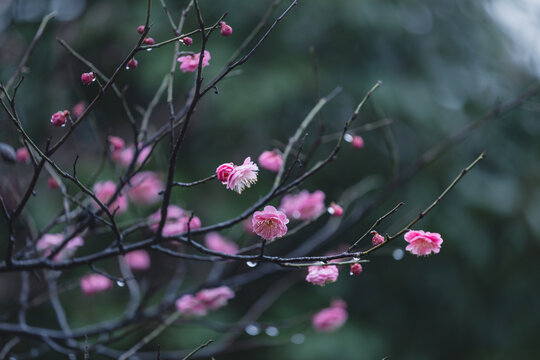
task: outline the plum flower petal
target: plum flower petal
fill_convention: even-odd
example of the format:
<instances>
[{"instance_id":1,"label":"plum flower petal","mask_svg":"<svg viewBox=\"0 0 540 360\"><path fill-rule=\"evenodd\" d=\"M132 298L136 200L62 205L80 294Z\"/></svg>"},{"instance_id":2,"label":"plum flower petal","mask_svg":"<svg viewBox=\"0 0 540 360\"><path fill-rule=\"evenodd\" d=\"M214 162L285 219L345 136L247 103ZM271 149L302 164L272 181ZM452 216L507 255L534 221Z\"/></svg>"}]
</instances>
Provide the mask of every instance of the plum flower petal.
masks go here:
<instances>
[{"instance_id":1,"label":"plum flower petal","mask_svg":"<svg viewBox=\"0 0 540 360\"><path fill-rule=\"evenodd\" d=\"M37 242L36 247L38 251L42 253L42 255L46 257L58 246L64 241L65 237L63 234L44 234ZM54 257L53 260L55 261L64 260L70 258L80 246L84 245L84 241L82 237L78 236L74 236Z\"/></svg>"},{"instance_id":2,"label":"plum flower petal","mask_svg":"<svg viewBox=\"0 0 540 360\"><path fill-rule=\"evenodd\" d=\"M346 304L342 300L338 301L334 301L331 306L322 310L315 314L312 318L312 325L315 330L319 332L331 332L336 330L343 326L348 318L348 314L346 310Z\"/></svg>"},{"instance_id":3,"label":"plum flower petal","mask_svg":"<svg viewBox=\"0 0 540 360\"><path fill-rule=\"evenodd\" d=\"M106 181L102 182L98 182L94 185L93 190L96 196L102 203L106 205L108 201L112 198L117 189L117 185L112 181ZM125 195L119 194L113 202L109 206L109 211L114 212L115 210L118 215L126 211L128 206L127 198Z\"/></svg>"},{"instance_id":4,"label":"plum flower petal","mask_svg":"<svg viewBox=\"0 0 540 360\"><path fill-rule=\"evenodd\" d=\"M175 303L177 311L181 313L186 316L203 316L207 314L207 310L203 303L194 296L190 294L187 294L177 299Z\"/></svg>"},{"instance_id":5,"label":"plum flower petal","mask_svg":"<svg viewBox=\"0 0 540 360\"><path fill-rule=\"evenodd\" d=\"M139 271L146 270L150 268L151 261L150 256L147 251L143 250L136 250L126 254L124 260L131 270Z\"/></svg>"},{"instance_id":6,"label":"plum flower petal","mask_svg":"<svg viewBox=\"0 0 540 360\"><path fill-rule=\"evenodd\" d=\"M265 151L259 156L258 161L261 167L274 172L278 172L282 166L283 160L282 155L276 150L271 151Z\"/></svg>"},{"instance_id":7,"label":"plum flower petal","mask_svg":"<svg viewBox=\"0 0 540 360\"><path fill-rule=\"evenodd\" d=\"M215 310L222 307L226 305L230 299L234 298L235 294L234 294L233 290L226 286L221 286L216 288L210 289L205 289L200 291L196 294L196 298L209 310Z\"/></svg>"},{"instance_id":8,"label":"plum flower petal","mask_svg":"<svg viewBox=\"0 0 540 360\"><path fill-rule=\"evenodd\" d=\"M417 256L426 256L432 253L436 254L440 252L441 244L443 243L443 239L439 233L424 232L423 230L409 230L404 236L405 240L410 244L406 246L406 250Z\"/></svg>"},{"instance_id":9,"label":"plum flower petal","mask_svg":"<svg viewBox=\"0 0 540 360\"><path fill-rule=\"evenodd\" d=\"M335 282L337 280L339 273L338 268L334 265L324 265L320 266L308 266L308 274L306 277L306 281L316 285L323 286L329 283Z\"/></svg>"},{"instance_id":10,"label":"plum flower petal","mask_svg":"<svg viewBox=\"0 0 540 360\"><path fill-rule=\"evenodd\" d=\"M201 222L199 218L195 216L190 220L190 214L185 211L181 208L175 205L168 205L167 218L162 233L163 236L172 236L181 234L188 231L188 221L189 223L189 227L192 231L201 227ZM161 208L158 211L148 217L150 225L150 229L155 232L158 230L161 217Z\"/></svg>"},{"instance_id":11,"label":"plum flower petal","mask_svg":"<svg viewBox=\"0 0 540 360\"><path fill-rule=\"evenodd\" d=\"M91 274L81 277L80 284L82 292L85 296L90 296L102 292L106 291L112 288L113 284L111 279L99 274Z\"/></svg>"},{"instance_id":12,"label":"plum flower petal","mask_svg":"<svg viewBox=\"0 0 540 360\"><path fill-rule=\"evenodd\" d=\"M279 207L289 216L295 219L302 220L307 220L315 218L325 211L325 207L324 202L325 196L324 192L318 190L310 194L306 189L297 194L289 194L284 196Z\"/></svg>"},{"instance_id":13,"label":"plum flower petal","mask_svg":"<svg viewBox=\"0 0 540 360\"><path fill-rule=\"evenodd\" d=\"M215 251L220 252L227 254L236 254L238 251L238 245L235 243L228 240L216 232L211 232L206 235L205 239L205 243L206 247L210 249Z\"/></svg>"},{"instance_id":14,"label":"plum flower petal","mask_svg":"<svg viewBox=\"0 0 540 360\"><path fill-rule=\"evenodd\" d=\"M254 213L252 221L252 230L258 235L267 240L272 240L279 237L283 237L287 232L287 225L289 221L285 213L278 210L272 206L266 206L263 211L258 211Z\"/></svg>"},{"instance_id":15,"label":"plum flower petal","mask_svg":"<svg viewBox=\"0 0 540 360\"><path fill-rule=\"evenodd\" d=\"M246 187L249 188L253 184L257 182L257 178L258 166L252 162L250 157L247 157L242 165L235 166L228 176L227 181L226 188L233 190L240 194Z\"/></svg>"},{"instance_id":16,"label":"plum flower petal","mask_svg":"<svg viewBox=\"0 0 540 360\"><path fill-rule=\"evenodd\" d=\"M233 163L225 163L221 165L216 169L216 173L218 178L222 183L226 185L230 174L234 169L234 167L235 167Z\"/></svg>"},{"instance_id":17,"label":"plum flower petal","mask_svg":"<svg viewBox=\"0 0 540 360\"><path fill-rule=\"evenodd\" d=\"M131 187L128 189L127 194L130 200L137 204L146 205L154 204L160 200L160 191L162 191L164 187L162 182L157 173L149 171L141 172L133 176L130 181Z\"/></svg>"},{"instance_id":18,"label":"plum flower petal","mask_svg":"<svg viewBox=\"0 0 540 360\"><path fill-rule=\"evenodd\" d=\"M195 72L198 67L200 59L200 52L195 54L187 55L179 57L177 61L181 63L180 68L181 72ZM202 67L205 67L209 65L209 61L211 58L210 52L205 49L202 61Z\"/></svg>"}]
</instances>

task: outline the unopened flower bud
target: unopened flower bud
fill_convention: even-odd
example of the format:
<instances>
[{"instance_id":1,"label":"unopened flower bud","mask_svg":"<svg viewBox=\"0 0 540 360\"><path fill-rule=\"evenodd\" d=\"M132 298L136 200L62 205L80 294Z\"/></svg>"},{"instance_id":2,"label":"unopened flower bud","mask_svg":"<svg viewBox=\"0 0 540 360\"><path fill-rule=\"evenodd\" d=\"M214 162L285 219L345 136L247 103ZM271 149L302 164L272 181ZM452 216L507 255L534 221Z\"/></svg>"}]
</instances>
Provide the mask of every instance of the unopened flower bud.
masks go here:
<instances>
[{"instance_id":1,"label":"unopened flower bud","mask_svg":"<svg viewBox=\"0 0 540 360\"><path fill-rule=\"evenodd\" d=\"M359 275L363 270L361 264L357 263L353 263L355 264L351 264L350 269L350 271L351 275Z\"/></svg>"},{"instance_id":2,"label":"unopened flower bud","mask_svg":"<svg viewBox=\"0 0 540 360\"><path fill-rule=\"evenodd\" d=\"M155 44L155 40L151 37L148 37L143 40L143 42L144 44L149 45L153 45Z\"/></svg>"},{"instance_id":3,"label":"unopened flower bud","mask_svg":"<svg viewBox=\"0 0 540 360\"><path fill-rule=\"evenodd\" d=\"M55 113L51 116L51 122L53 126L57 126L61 127L65 126L65 124L69 115L69 111L65 110L63 111L59 111Z\"/></svg>"},{"instance_id":4,"label":"unopened flower bud","mask_svg":"<svg viewBox=\"0 0 540 360\"><path fill-rule=\"evenodd\" d=\"M131 58L126 65L126 70L130 70L136 68L138 66L138 62L135 58Z\"/></svg>"},{"instance_id":5,"label":"unopened flower bud","mask_svg":"<svg viewBox=\"0 0 540 360\"><path fill-rule=\"evenodd\" d=\"M185 46L190 46L192 44L193 40L191 37L185 37L180 40L184 43Z\"/></svg>"},{"instance_id":6,"label":"unopened flower bud","mask_svg":"<svg viewBox=\"0 0 540 360\"><path fill-rule=\"evenodd\" d=\"M381 235L376 232L377 231L372 231L373 236L372 241L373 246L376 246L383 243L385 240L385 238Z\"/></svg>"},{"instance_id":7,"label":"unopened flower bud","mask_svg":"<svg viewBox=\"0 0 540 360\"><path fill-rule=\"evenodd\" d=\"M364 147L364 141L362 137L360 136L353 136L351 143L352 146L356 148L360 149Z\"/></svg>"},{"instance_id":8,"label":"unopened flower bud","mask_svg":"<svg viewBox=\"0 0 540 360\"><path fill-rule=\"evenodd\" d=\"M336 202L331 202L331 203L328 209L328 212L332 215L337 217L342 216L343 212L343 208L335 203Z\"/></svg>"},{"instance_id":9,"label":"unopened flower bud","mask_svg":"<svg viewBox=\"0 0 540 360\"><path fill-rule=\"evenodd\" d=\"M232 27L228 25L223 21L220 22L221 28L221 35L224 36L228 36L232 34Z\"/></svg>"},{"instance_id":10,"label":"unopened flower bud","mask_svg":"<svg viewBox=\"0 0 540 360\"><path fill-rule=\"evenodd\" d=\"M49 177L47 180L47 184L50 189L54 190L59 188L59 182L53 177Z\"/></svg>"},{"instance_id":11,"label":"unopened flower bud","mask_svg":"<svg viewBox=\"0 0 540 360\"><path fill-rule=\"evenodd\" d=\"M139 27L138 25L137 31L139 34L143 34L144 30L145 30L145 26L144 25L140 25Z\"/></svg>"},{"instance_id":12,"label":"unopened flower bud","mask_svg":"<svg viewBox=\"0 0 540 360\"><path fill-rule=\"evenodd\" d=\"M87 72L89 73L85 73L81 74L81 81L84 85L88 85L95 81L95 74L92 72Z\"/></svg>"}]
</instances>

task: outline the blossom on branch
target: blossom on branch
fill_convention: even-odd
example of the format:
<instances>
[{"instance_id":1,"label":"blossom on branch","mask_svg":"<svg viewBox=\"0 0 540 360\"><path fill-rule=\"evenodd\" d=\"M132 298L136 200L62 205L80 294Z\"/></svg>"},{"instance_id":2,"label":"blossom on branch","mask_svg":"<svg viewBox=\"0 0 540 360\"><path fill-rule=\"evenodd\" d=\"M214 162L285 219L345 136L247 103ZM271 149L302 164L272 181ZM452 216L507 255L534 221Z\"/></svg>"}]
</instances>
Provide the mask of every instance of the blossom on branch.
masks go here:
<instances>
[{"instance_id":1,"label":"blossom on branch","mask_svg":"<svg viewBox=\"0 0 540 360\"><path fill-rule=\"evenodd\" d=\"M64 234L44 234L37 242L36 247L39 252L41 252L44 257L48 257L65 239ZM54 261L58 261L67 259L74 255L75 251L81 246L84 245L84 241L82 237L78 236L75 236L67 242L67 243L53 258Z\"/></svg>"},{"instance_id":2,"label":"blossom on branch","mask_svg":"<svg viewBox=\"0 0 540 360\"><path fill-rule=\"evenodd\" d=\"M177 300L175 304L178 311L186 316L203 316L207 314L208 310L215 310L226 305L230 299L234 298L235 295L232 289L226 286L220 286L220 287L209 289L205 289L200 291L194 295L188 294L184 295Z\"/></svg>"},{"instance_id":3,"label":"blossom on branch","mask_svg":"<svg viewBox=\"0 0 540 360\"><path fill-rule=\"evenodd\" d=\"M324 192L318 190L310 194L306 189L297 194L289 194L284 196L279 207L289 216L295 219L303 220L307 220L315 218L325 211L325 207L324 202L325 196Z\"/></svg>"},{"instance_id":4,"label":"blossom on branch","mask_svg":"<svg viewBox=\"0 0 540 360\"><path fill-rule=\"evenodd\" d=\"M201 227L201 222L199 218L194 215L190 222L190 214L178 206L174 205L169 205L167 209L167 217L162 233L163 236L173 236L182 234L188 232L188 221L191 231ZM157 231L161 220L161 208L158 211L148 217L150 224L150 229L155 232Z\"/></svg>"},{"instance_id":5,"label":"blossom on branch","mask_svg":"<svg viewBox=\"0 0 540 360\"><path fill-rule=\"evenodd\" d=\"M259 156L258 161L262 168L275 172L279 171L283 163L283 159L281 155L277 149L270 151L265 151Z\"/></svg>"},{"instance_id":6,"label":"blossom on branch","mask_svg":"<svg viewBox=\"0 0 540 360\"><path fill-rule=\"evenodd\" d=\"M323 286L329 283L335 282L338 278L339 272L338 268L334 265L323 265L319 266L308 266L308 274L306 277L306 281L316 285Z\"/></svg>"},{"instance_id":7,"label":"blossom on branch","mask_svg":"<svg viewBox=\"0 0 540 360\"><path fill-rule=\"evenodd\" d=\"M112 280L105 276L100 274L90 274L82 277L80 281L80 284L82 292L85 296L90 296L102 292L106 291L112 288L113 284Z\"/></svg>"},{"instance_id":8,"label":"blossom on branch","mask_svg":"<svg viewBox=\"0 0 540 360\"><path fill-rule=\"evenodd\" d=\"M181 72L195 72L198 67L200 59L200 53L195 53L197 54L192 54L178 57L177 61L181 63L180 68ZM209 61L211 58L210 52L205 49L202 61L202 67L205 67L209 65Z\"/></svg>"},{"instance_id":9,"label":"blossom on branch","mask_svg":"<svg viewBox=\"0 0 540 360\"><path fill-rule=\"evenodd\" d=\"M238 251L238 245L233 242L228 240L216 232L209 232L205 237L205 243L206 247L214 251L215 251L227 254L236 254Z\"/></svg>"},{"instance_id":10,"label":"blossom on branch","mask_svg":"<svg viewBox=\"0 0 540 360\"><path fill-rule=\"evenodd\" d=\"M94 193L97 199L101 201L105 206L115 193L117 189L117 185L112 181L108 180L108 181L97 182L93 188ZM109 206L108 208L110 212L116 212L117 214L121 214L127 210L128 204L127 197L120 193L116 198Z\"/></svg>"},{"instance_id":11,"label":"blossom on branch","mask_svg":"<svg viewBox=\"0 0 540 360\"><path fill-rule=\"evenodd\" d=\"M131 252L130 252L125 255L124 260L131 270L137 271L138 270L146 270L150 268L151 261L150 256L147 251L143 250L136 250Z\"/></svg>"},{"instance_id":12,"label":"blossom on branch","mask_svg":"<svg viewBox=\"0 0 540 360\"><path fill-rule=\"evenodd\" d=\"M246 188L250 188L251 185L257 182L257 175L258 169L257 165L252 162L250 157L247 157L242 165L236 166L232 170L227 177L227 181L226 186L227 188L237 192L239 195Z\"/></svg>"},{"instance_id":13,"label":"blossom on branch","mask_svg":"<svg viewBox=\"0 0 540 360\"><path fill-rule=\"evenodd\" d=\"M436 254L440 252L441 245L443 242L442 236L438 233L425 232L421 230L409 230L404 236L405 240L410 244L406 246L406 250L415 255L420 256L426 256L432 253Z\"/></svg>"},{"instance_id":14,"label":"blossom on branch","mask_svg":"<svg viewBox=\"0 0 540 360\"><path fill-rule=\"evenodd\" d=\"M127 191L127 195L132 202L142 205L152 205L160 200L160 192L163 190L164 186L158 174L150 171L146 171L135 174L130 181L131 185Z\"/></svg>"},{"instance_id":15,"label":"blossom on branch","mask_svg":"<svg viewBox=\"0 0 540 360\"><path fill-rule=\"evenodd\" d=\"M266 206L263 211L256 211L253 216L252 225L253 232L267 240L272 240L279 237L283 237L287 232L287 225L289 221L286 214L272 206Z\"/></svg>"}]
</instances>

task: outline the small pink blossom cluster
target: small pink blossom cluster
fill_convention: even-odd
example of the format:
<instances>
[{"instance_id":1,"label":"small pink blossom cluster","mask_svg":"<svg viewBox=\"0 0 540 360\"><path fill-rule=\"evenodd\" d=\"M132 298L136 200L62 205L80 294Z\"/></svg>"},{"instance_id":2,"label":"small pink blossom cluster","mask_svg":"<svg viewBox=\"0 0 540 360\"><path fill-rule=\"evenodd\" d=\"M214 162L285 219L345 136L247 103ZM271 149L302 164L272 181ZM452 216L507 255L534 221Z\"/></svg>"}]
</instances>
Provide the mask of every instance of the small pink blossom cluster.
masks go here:
<instances>
[{"instance_id":1,"label":"small pink blossom cluster","mask_svg":"<svg viewBox=\"0 0 540 360\"><path fill-rule=\"evenodd\" d=\"M338 329L344 325L347 320L348 316L348 312L346 310L346 303L342 300L334 300L331 304L331 306L322 310L315 314L312 318L312 325L315 330L319 332L332 332Z\"/></svg>"},{"instance_id":2,"label":"small pink blossom cluster","mask_svg":"<svg viewBox=\"0 0 540 360\"><path fill-rule=\"evenodd\" d=\"M276 238L283 237L287 232L287 225L289 221L285 213L278 210L272 206L265 206L264 211L256 211L253 216L251 229L258 235L267 240L272 240Z\"/></svg>"},{"instance_id":3,"label":"small pink blossom cluster","mask_svg":"<svg viewBox=\"0 0 540 360\"><path fill-rule=\"evenodd\" d=\"M180 68L181 72L195 72L198 67L200 59L200 53L195 53L197 54L192 54L178 57L177 61L181 63ZM201 66L205 67L209 65L209 61L211 58L210 52L205 49L204 53ZM184 38L184 43L186 43L186 38Z\"/></svg>"},{"instance_id":4,"label":"small pink blossom cluster","mask_svg":"<svg viewBox=\"0 0 540 360\"><path fill-rule=\"evenodd\" d=\"M315 218L325 211L325 207L324 202L325 196L324 192L318 190L310 194L306 189L297 194L291 194L283 196L280 207L287 215L295 219L302 220L307 220Z\"/></svg>"},{"instance_id":5,"label":"small pink blossom cluster","mask_svg":"<svg viewBox=\"0 0 540 360\"><path fill-rule=\"evenodd\" d=\"M221 253L235 255L238 251L238 245L233 242L228 240L216 232L209 232L205 237L205 243L206 247L214 251L221 252Z\"/></svg>"},{"instance_id":6,"label":"small pink blossom cluster","mask_svg":"<svg viewBox=\"0 0 540 360\"><path fill-rule=\"evenodd\" d=\"M146 171L135 174L130 181L130 186L127 191L127 195L132 202L142 205L150 205L154 204L160 200L160 192L165 188L158 174L150 171Z\"/></svg>"},{"instance_id":7,"label":"small pink blossom cluster","mask_svg":"<svg viewBox=\"0 0 540 360\"><path fill-rule=\"evenodd\" d=\"M339 273L337 266L333 265L323 265L319 266L308 266L308 274L306 277L306 281L316 285L323 286L329 283L333 283L333 282L337 281Z\"/></svg>"},{"instance_id":8,"label":"small pink blossom cluster","mask_svg":"<svg viewBox=\"0 0 540 360\"><path fill-rule=\"evenodd\" d=\"M56 248L65 241L65 236L62 234L44 234L37 242L36 247L39 252L45 257L49 256L54 250ZM67 243L53 258L54 261L58 261L67 259L73 256L76 250L80 247L84 245L84 241L82 237L76 236L67 242Z\"/></svg>"},{"instance_id":9,"label":"small pink blossom cluster","mask_svg":"<svg viewBox=\"0 0 540 360\"><path fill-rule=\"evenodd\" d=\"M282 156L278 150L276 149L270 151L265 151L259 156L258 161L262 168L264 168L273 172L278 172L282 166L283 160Z\"/></svg>"},{"instance_id":10,"label":"small pink blossom cluster","mask_svg":"<svg viewBox=\"0 0 540 360\"><path fill-rule=\"evenodd\" d=\"M117 191L117 185L113 181L109 180L107 181L102 181L98 182L93 186L93 190L96 197L99 201L100 200L105 206ZM109 211L118 214L124 213L128 207L128 202L127 198L124 194L120 193L112 203L108 207ZM95 204L96 208L99 205Z\"/></svg>"},{"instance_id":11,"label":"small pink blossom cluster","mask_svg":"<svg viewBox=\"0 0 540 360\"><path fill-rule=\"evenodd\" d=\"M16 158L17 162L21 163L25 163L29 162L30 158L30 155L28 149L25 147L21 147L16 150Z\"/></svg>"},{"instance_id":12,"label":"small pink blossom cluster","mask_svg":"<svg viewBox=\"0 0 540 360\"><path fill-rule=\"evenodd\" d=\"M215 288L202 290L194 295L189 294L181 296L176 302L176 307L179 312L186 316L203 316L207 314L208 310L215 310L227 305L228 301L235 297L233 290L226 286L223 286Z\"/></svg>"},{"instance_id":13,"label":"small pink blossom cluster","mask_svg":"<svg viewBox=\"0 0 540 360\"><path fill-rule=\"evenodd\" d=\"M53 114L51 117L50 121L53 126L62 127L64 127L68 118L70 114L68 110L62 110L64 111L59 111Z\"/></svg>"},{"instance_id":14,"label":"small pink blossom cluster","mask_svg":"<svg viewBox=\"0 0 540 360\"><path fill-rule=\"evenodd\" d=\"M89 274L82 277L80 281L80 285L82 293L86 296L90 296L98 293L106 291L112 288L113 284L112 280L103 275L99 274Z\"/></svg>"},{"instance_id":15,"label":"small pink blossom cluster","mask_svg":"<svg viewBox=\"0 0 540 360\"><path fill-rule=\"evenodd\" d=\"M406 246L406 250L415 255L420 256L426 256L432 253L436 254L440 252L441 244L443 243L443 239L439 233L424 232L423 230L409 230L404 236L405 240L410 244Z\"/></svg>"},{"instance_id":16,"label":"small pink blossom cluster","mask_svg":"<svg viewBox=\"0 0 540 360\"><path fill-rule=\"evenodd\" d=\"M257 183L257 175L258 169L257 165L252 162L250 157L247 157L242 165L237 166L232 163L225 163L219 166L216 170L217 177L226 187L228 189L235 191L239 194L246 188L250 188L252 184Z\"/></svg>"},{"instance_id":17,"label":"small pink blossom cluster","mask_svg":"<svg viewBox=\"0 0 540 360\"><path fill-rule=\"evenodd\" d=\"M192 231L201 227L201 222L199 218L195 216L190 220L190 214L178 206L174 205L169 205L167 209L167 217L162 233L163 236L173 236L185 233L188 231L188 221L189 223L189 227ZM161 219L161 208L158 211L148 217L150 229L155 232L158 230Z\"/></svg>"},{"instance_id":18,"label":"small pink blossom cluster","mask_svg":"<svg viewBox=\"0 0 540 360\"><path fill-rule=\"evenodd\" d=\"M151 260L150 256L147 251L143 250L136 250L131 252L130 252L125 255L124 260L131 270L136 271L141 271L149 269L151 264Z\"/></svg>"},{"instance_id":19,"label":"small pink blossom cluster","mask_svg":"<svg viewBox=\"0 0 540 360\"><path fill-rule=\"evenodd\" d=\"M111 158L114 162L126 168L132 161L135 155L135 146L133 145L126 146L125 142L122 138L114 136L109 136L108 138ZM151 148L152 147L148 146L143 148L139 148L139 153L136 162L137 165L141 165L150 156Z\"/></svg>"},{"instance_id":20,"label":"small pink blossom cluster","mask_svg":"<svg viewBox=\"0 0 540 360\"><path fill-rule=\"evenodd\" d=\"M82 73L81 76L81 82L85 85L89 85L96 80L96 77L94 73L93 72L90 72L86 73Z\"/></svg>"}]
</instances>

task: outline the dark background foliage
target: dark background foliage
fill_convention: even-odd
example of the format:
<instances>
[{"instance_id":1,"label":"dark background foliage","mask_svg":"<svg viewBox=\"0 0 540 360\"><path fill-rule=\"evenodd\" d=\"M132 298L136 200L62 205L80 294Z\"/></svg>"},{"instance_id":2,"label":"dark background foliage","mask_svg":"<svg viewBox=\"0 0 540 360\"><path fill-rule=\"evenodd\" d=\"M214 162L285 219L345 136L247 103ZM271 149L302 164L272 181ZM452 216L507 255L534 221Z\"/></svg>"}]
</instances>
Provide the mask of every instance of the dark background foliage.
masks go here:
<instances>
[{"instance_id":1,"label":"dark background foliage","mask_svg":"<svg viewBox=\"0 0 540 360\"><path fill-rule=\"evenodd\" d=\"M392 176L402 174L421 154L485 114L499 102L511 100L535 81L534 67L526 66L520 45L514 43L492 14L497 1L468 1L317 0L300 2L244 67L241 73L220 83L218 95L210 94L200 105L179 158L177 180L190 181L210 175L219 163L257 157L265 149L282 147L318 98L340 85L344 91L322 111L325 135L338 132L360 99L378 79L384 83L360 114L358 124L390 118L393 125L363 134L366 145L361 151L345 145L336 162L301 186L310 190L323 189L329 202L340 197L344 189L358 181L366 191L355 205L368 204ZM537 339L540 324L539 257L540 225L540 166L538 107L536 96L508 115L489 120L433 163L420 170L412 180L394 192L364 218L313 253L322 254L353 242L376 219L400 201L407 203L379 232L396 232L439 195L455 176L484 149L488 155L427 218L416 227L441 233L445 241L440 254L422 259L407 254L398 262L393 251L406 245L400 239L375 255L359 277L351 277L342 268L339 282L320 288L302 282L288 290L260 320L264 323L306 317L339 296L348 302L350 317L345 327L331 335L315 333L306 321L280 328L280 337L272 338L263 333L249 339L280 343L260 350L244 351L218 358L351 359L499 359L540 357ZM49 126L49 115L95 95L95 87L82 87L77 79L86 69L54 40L62 38L109 75L137 40L136 27L145 20L146 1L0 1L3 31L0 35L0 80L8 80L43 16L52 7L60 12L35 49L18 96L18 109L29 134L42 145L47 136L58 137L63 130ZM131 135L119 100L109 95L55 159L68 169L78 153L80 174L88 175L96 168L108 135ZM234 32L230 38L213 37L208 44L212 57L205 78L215 75L260 18L271 1L201 1L202 10L209 24L225 12ZM236 215L271 187L272 175L262 170L259 183L239 197L215 184L174 192L173 203L195 211L206 225ZM147 105L170 66L170 46L138 55L139 68L121 74L118 82L132 104ZM61 296L73 328L121 313L127 295L120 289L89 299L83 298L75 284ZM220 334L194 323L174 327L145 349L152 350L159 341L162 349L189 348ZM279 276L272 276L239 291L229 307L213 316L223 323L235 322ZM61 197L46 188L44 176L27 210L39 227L61 206ZM16 306L17 276L3 273L0 277L0 306L7 319ZM171 31L158 1L153 1L151 35L158 41L171 37ZM174 261L155 254L155 267L141 279L147 284L171 277ZM28 167L0 165L2 187L17 178L16 188L25 184ZM50 308L43 304L28 314L36 325L55 326ZM181 105L194 76L177 72L175 88L177 106ZM15 131L2 113L0 141L19 147ZM206 265L188 264L188 285L203 281L209 270ZM148 168L165 172L168 144L159 147ZM320 221L289 239L293 247L309 238L324 223ZM161 103L151 120L151 130L167 121L167 108ZM67 288L87 269L79 269L60 279ZM250 242L238 226L225 234L240 242ZM169 1L170 11L177 17L186 1ZM109 163L99 179L118 176ZM250 270L243 264L230 265L229 274ZM301 333L306 337L302 345L291 344L290 337ZM324 143L315 158L325 157L333 143ZM196 18L191 13L184 30L196 29ZM120 219L148 214L147 210L132 210ZM317 124L309 128L308 145L317 137ZM142 337L139 333L127 337L125 342ZM289 246L272 249L277 254Z\"/></svg>"}]
</instances>

